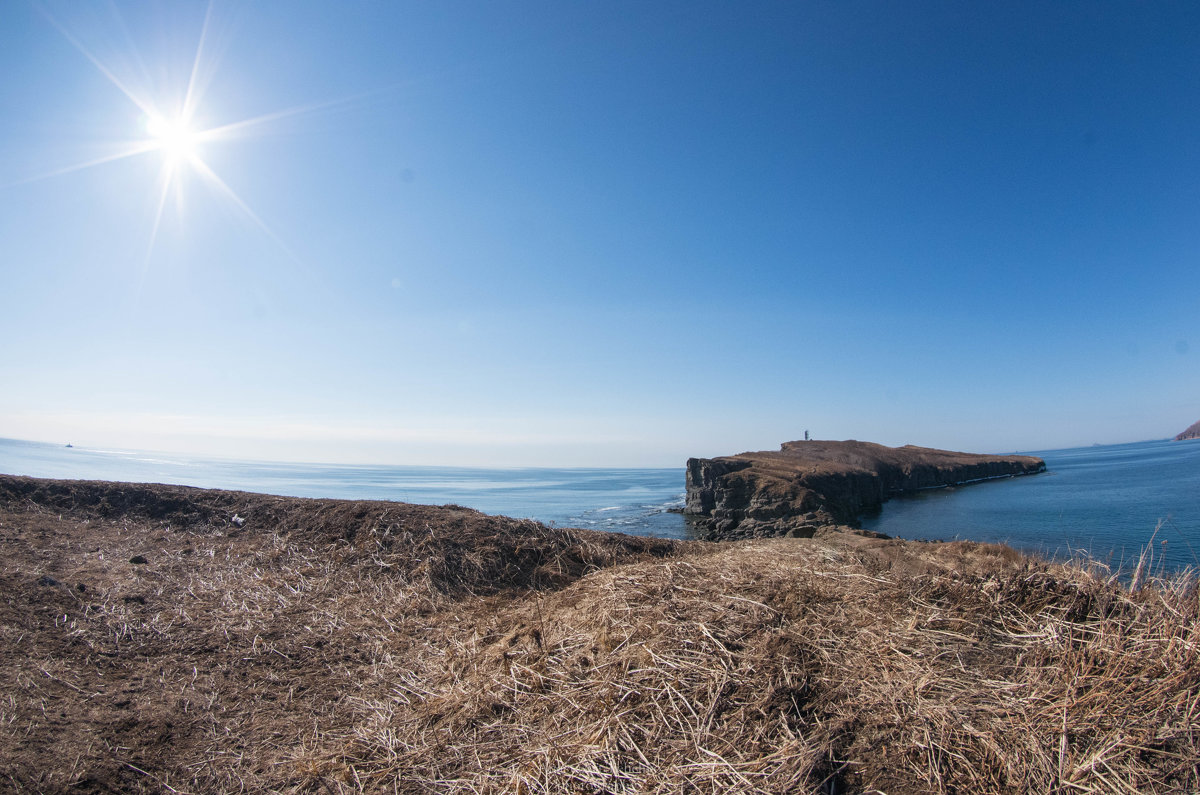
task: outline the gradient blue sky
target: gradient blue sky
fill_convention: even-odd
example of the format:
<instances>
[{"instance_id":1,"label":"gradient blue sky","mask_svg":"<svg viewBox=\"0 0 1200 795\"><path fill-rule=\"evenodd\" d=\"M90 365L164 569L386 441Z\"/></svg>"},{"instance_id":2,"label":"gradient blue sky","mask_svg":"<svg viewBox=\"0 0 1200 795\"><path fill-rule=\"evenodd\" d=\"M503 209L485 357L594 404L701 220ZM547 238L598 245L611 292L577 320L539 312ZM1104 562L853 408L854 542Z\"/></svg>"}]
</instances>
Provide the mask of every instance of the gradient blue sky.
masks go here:
<instances>
[{"instance_id":1,"label":"gradient blue sky","mask_svg":"<svg viewBox=\"0 0 1200 795\"><path fill-rule=\"evenodd\" d=\"M422 464L680 466L687 457L769 448L803 435L1000 452L1168 437L1200 417L1200 7L1194 3L461 3L31 3L9 0L0 18L0 436L274 459ZM187 166L164 195L158 150L69 171L146 137L146 115L125 93L166 113L181 103L196 63L197 129L255 120L197 151L226 189Z\"/></svg>"}]
</instances>

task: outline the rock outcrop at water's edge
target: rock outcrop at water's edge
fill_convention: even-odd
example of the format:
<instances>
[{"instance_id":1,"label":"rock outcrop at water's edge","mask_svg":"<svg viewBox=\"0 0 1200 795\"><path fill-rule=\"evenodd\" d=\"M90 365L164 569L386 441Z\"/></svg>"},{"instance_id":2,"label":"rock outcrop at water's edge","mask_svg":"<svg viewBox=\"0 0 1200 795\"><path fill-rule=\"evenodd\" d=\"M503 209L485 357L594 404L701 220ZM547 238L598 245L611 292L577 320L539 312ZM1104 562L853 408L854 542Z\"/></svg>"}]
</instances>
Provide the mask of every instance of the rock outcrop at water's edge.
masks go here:
<instances>
[{"instance_id":1,"label":"rock outcrop at water's edge","mask_svg":"<svg viewBox=\"0 0 1200 795\"><path fill-rule=\"evenodd\" d=\"M1200 421L1198 421L1173 438L1177 441L1195 439L1200 439Z\"/></svg>"},{"instance_id":2,"label":"rock outcrop at water's edge","mask_svg":"<svg viewBox=\"0 0 1200 795\"><path fill-rule=\"evenodd\" d=\"M754 452L710 459L689 458L686 475L687 493L685 512L703 537L712 540L781 536L808 537L831 529L855 527L862 512L878 509L884 501L897 494L1045 471L1045 461L1035 457L978 455L911 446L892 448L864 441L813 441L784 442L779 451Z\"/></svg>"}]
</instances>

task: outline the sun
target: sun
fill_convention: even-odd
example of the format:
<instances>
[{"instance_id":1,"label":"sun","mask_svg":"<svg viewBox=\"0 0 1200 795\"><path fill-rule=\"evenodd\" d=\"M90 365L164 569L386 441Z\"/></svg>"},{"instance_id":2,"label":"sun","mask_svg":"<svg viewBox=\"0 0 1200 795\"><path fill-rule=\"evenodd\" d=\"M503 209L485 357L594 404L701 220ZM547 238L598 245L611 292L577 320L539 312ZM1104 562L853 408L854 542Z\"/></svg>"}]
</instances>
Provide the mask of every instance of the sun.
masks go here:
<instances>
[{"instance_id":1,"label":"sun","mask_svg":"<svg viewBox=\"0 0 1200 795\"><path fill-rule=\"evenodd\" d=\"M130 139L116 142L112 149L99 156L29 178L26 182L48 179L113 162L146 155L157 155L161 162L158 172L156 197L146 254L147 262L153 252L166 206L172 194L181 209L184 183L192 178L205 185L242 213L295 260L300 260L250 206L205 162L204 157L210 147L250 135L255 130L294 116L327 110L359 101L363 95L289 108L214 126L198 125L197 118L207 121L212 116L198 111L203 104L205 90L216 69L218 59L212 54L224 48L209 41L213 20L213 5L210 1L198 34L195 53L186 83L157 86L157 91L146 85L144 79L149 73L143 68L141 75L119 67L127 62L143 63L139 54L131 59L103 59L91 50L52 14L42 9L47 19L82 56L134 105L138 112L129 116L137 131ZM111 10L123 30L125 25L114 5Z\"/></svg>"},{"instance_id":2,"label":"sun","mask_svg":"<svg viewBox=\"0 0 1200 795\"><path fill-rule=\"evenodd\" d=\"M145 127L153 148L162 152L163 156L170 165L175 165L183 161L195 161L198 157L198 150L201 139L201 133L193 129L184 118L168 118L163 116L153 115L148 118Z\"/></svg>"}]
</instances>

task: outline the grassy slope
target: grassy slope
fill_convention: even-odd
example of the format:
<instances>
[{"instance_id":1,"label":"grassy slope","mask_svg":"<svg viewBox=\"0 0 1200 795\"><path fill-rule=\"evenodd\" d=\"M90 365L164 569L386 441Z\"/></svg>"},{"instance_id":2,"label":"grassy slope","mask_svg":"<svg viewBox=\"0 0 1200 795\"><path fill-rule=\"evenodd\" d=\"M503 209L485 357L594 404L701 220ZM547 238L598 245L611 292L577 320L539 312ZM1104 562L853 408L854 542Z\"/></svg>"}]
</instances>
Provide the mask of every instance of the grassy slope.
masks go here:
<instances>
[{"instance_id":1,"label":"grassy slope","mask_svg":"<svg viewBox=\"0 0 1200 795\"><path fill-rule=\"evenodd\" d=\"M0 787L30 791L429 791L497 792L856 791L916 792L1183 791L1200 787L1200 606L1194 581L1183 579L1130 591L1092 572L1027 559L1005 548L962 543L929 545L848 536L724 544L674 543L547 527L468 511L383 503L299 500L171 487L137 487L0 478Z\"/></svg>"}]
</instances>

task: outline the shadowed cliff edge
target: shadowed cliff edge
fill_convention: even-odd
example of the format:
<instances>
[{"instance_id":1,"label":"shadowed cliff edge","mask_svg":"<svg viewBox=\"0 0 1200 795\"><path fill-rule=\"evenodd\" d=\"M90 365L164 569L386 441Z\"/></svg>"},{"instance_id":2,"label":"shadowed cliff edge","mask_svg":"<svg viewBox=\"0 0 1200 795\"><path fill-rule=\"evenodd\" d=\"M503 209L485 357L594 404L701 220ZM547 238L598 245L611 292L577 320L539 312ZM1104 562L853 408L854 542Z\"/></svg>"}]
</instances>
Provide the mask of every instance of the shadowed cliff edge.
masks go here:
<instances>
[{"instance_id":1,"label":"shadowed cliff edge","mask_svg":"<svg viewBox=\"0 0 1200 795\"><path fill-rule=\"evenodd\" d=\"M907 492L958 485L1046 471L1043 459L1030 456L994 456L947 451L908 445L894 448L863 441L805 441L784 442L779 451L750 452L711 459L689 458L686 477L687 494L685 511L702 537L710 541L760 537L810 537L824 532L856 528L861 513L879 508L890 497Z\"/></svg>"}]
</instances>

